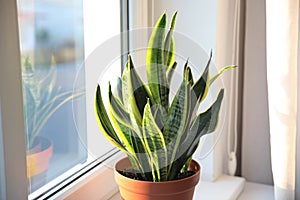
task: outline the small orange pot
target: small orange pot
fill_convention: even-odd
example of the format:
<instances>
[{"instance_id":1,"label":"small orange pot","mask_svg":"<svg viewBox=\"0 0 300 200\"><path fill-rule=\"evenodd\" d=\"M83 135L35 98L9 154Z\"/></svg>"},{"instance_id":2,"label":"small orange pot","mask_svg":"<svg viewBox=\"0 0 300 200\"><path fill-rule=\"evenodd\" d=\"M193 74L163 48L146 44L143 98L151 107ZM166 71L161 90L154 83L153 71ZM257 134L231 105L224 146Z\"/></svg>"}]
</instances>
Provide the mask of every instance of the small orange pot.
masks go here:
<instances>
[{"instance_id":1,"label":"small orange pot","mask_svg":"<svg viewBox=\"0 0 300 200\"><path fill-rule=\"evenodd\" d=\"M45 138L41 137L37 137L36 139L37 141L37 145L32 149L28 150L27 157L27 177L30 178L37 175L42 173L48 169L50 158L52 157L53 149L53 145L51 141Z\"/></svg>"},{"instance_id":2,"label":"small orange pot","mask_svg":"<svg viewBox=\"0 0 300 200\"><path fill-rule=\"evenodd\" d=\"M200 166L196 161L192 160L189 166L189 170L195 171L195 174L189 177L178 180L169 181L163 182L155 182L135 180L124 176L118 172L123 170L133 168L128 158L124 158L117 162L115 169L115 177L116 181L119 186L120 193L123 199L124 200L192 200L194 192L195 187L199 181L200 177Z\"/></svg>"}]
</instances>

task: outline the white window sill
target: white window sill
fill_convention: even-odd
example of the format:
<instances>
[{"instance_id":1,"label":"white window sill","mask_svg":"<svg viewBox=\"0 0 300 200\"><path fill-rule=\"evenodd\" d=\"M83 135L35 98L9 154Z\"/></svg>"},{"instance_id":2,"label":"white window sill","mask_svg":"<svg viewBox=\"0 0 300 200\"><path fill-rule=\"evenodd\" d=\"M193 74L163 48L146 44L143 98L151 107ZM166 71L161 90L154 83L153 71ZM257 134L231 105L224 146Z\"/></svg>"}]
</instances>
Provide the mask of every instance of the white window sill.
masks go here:
<instances>
[{"instance_id":1,"label":"white window sill","mask_svg":"<svg viewBox=\"0 0 300 200\"><path fill-rule=\"evenodd\" d=\"M199 200L197 199L201 198L201 200L219 200L217 199L224 200L233 200L238 198L238 197L241 193L243 189L245 181L245 179L240 177L234 177L226 175L221 175L216 181L212 182L200 181L200 183L196 186L194 196L194 200ZM120 200L121 198L120 194L118 193L117 192L114 196L109 199L110 200Z\"/></svg>"},{"instance_id":2,"label":"white window sill","mask_svg":"<svg viewBox=\"0 0 300 200\"><path fill-rule=\"evenodd\" d=\"M268 200L273 200L274 198L274 190L273 186L269 185L258 184L256 183L246 182L245 185L244 189L240 196L239 196L238 200L261 200L259 199Z\"/></svg>"},{"instance_id":3,"label":"white window sill","mask_svg":"<svg viewBox=\"0 0 300 200\"><path fill-rule=\"evenodd\" d=\"M198 200L200 198L203 200L236 200L234 199L243 200L255 200L259 199L270 200L274 200L273 190L272 186L265 185L248 182L246 182L244 178L225 175L221 175L216 181L212 182L205 181L201 181L196 187L194 196L194 200ZM69 188L65 188L65 191L58 195L53 198L55 199L74 200L87 199L93 199L120 200L121 198L118 192L118 188L114 180L113 169L102 166L92 172L84 178L76 183L70 185ZM110 167L117 160L124 156L122 154L118 154L109 159Z\"/></svg>"},{"instance_id":4,"label":"white window sill","mask_svg":"<svg viewBox=\"0 0 300 200\"><path fill-rule=\"evenodd\" d=\"M266 200L274 200L273 186L247 182L242 178L223 175L217 181L213 182L200 182L196 188L194 198L194 200L201 198L201 199L206 200L206 199L213 200L235 199L242 200L257 200L261 199ZM119 193L117 193L108 200L120 200L121 198Z\"/></svg>"}]
</instances>

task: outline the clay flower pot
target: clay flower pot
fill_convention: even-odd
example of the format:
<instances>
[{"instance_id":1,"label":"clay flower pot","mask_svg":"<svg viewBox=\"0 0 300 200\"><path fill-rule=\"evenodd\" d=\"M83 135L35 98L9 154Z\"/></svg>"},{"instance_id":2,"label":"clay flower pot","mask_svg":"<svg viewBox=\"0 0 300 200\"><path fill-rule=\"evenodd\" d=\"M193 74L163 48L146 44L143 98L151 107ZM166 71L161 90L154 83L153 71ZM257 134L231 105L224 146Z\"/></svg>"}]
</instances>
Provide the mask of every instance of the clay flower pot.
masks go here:
<instances>
[{"instance_id":1,"label":"clay flower pot","mask_svg":"<svg viewBox=\"0 0 300 200\"><path fill-rule=\"evenodd\" d=\"M36 140L36 144L32 149L28 150L27 157L27 177L30 178L34 176L38 175L44 172L48 169L50 158L52 157L53 149L53 145L51 141L45 138L41 137L37 137Z\"/></svg>"},{"instance_id":2,"label":"clay flower pot","mask_svg":"<svg viewBox=\"0 0 300 200\"><path fill-rule=\"evenodd\" d=\"M116 181L119 186L120 194L124 200L193 200L194 189L199 181L200 175L200 167L198 163L193 160L189 166L189 170L195 171L195 174L189 177L177 180L162 182L155 182L135 180L122 175L118 172L123 170L132 168L132 167L128 158L122 158L115 166L115 177Z\"/></svg>"}]
</instances>

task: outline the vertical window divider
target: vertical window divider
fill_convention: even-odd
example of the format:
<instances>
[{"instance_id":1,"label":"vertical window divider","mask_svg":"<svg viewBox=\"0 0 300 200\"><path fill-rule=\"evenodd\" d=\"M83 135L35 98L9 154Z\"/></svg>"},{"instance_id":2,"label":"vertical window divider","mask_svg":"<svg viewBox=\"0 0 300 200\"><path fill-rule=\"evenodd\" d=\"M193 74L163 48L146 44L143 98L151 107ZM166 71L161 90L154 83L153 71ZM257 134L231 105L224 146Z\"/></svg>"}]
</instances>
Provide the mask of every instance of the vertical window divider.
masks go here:
<instances>
[{"instance_id":1,"label":"vertical window divider","mask_svg":"<svg viewBox=\"0 0 300 200\"><path fill-rule=\"evenodd\" d=\"M26 156L25 133L23 115L22 90L21 79L20 54L18 30L17 1L3 0L0 3L0 25L1 29L0 42L0 91L1 113L2 129L4 160L0 160L4 163L4 169L1 168L0 170L4 170L5 177L6 199L27 199L28 195L27 184L28 181L26 173Z\"/></svg>"},{"instance_id":2,"label":"vertical window divider","mask_svg":"<svg viewBox=\"0 0 300 200\"><path fill-rule=\"evenodd\" d=\"M120 29L121 35L120 33L121 39L121 73L122 73L127 60L127 56L129 52L129 4L128 0L122 1L124 0L120 0L120 12L121 10L120 18Z\"/></svg>"}]
</instances>

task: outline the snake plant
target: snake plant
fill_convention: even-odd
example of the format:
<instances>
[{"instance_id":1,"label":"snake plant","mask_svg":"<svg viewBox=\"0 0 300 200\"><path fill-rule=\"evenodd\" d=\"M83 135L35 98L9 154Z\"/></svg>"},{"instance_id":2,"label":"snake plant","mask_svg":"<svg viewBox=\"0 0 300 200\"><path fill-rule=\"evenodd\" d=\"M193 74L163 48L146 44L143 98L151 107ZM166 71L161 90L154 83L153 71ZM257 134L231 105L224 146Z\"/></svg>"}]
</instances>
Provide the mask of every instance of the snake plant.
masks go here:
<instances>
[{"instance_id":1,"label":"snake plant","mask_svg":"<svg viewBox=\"0 0 300 200\"><path fill-rule=\"evenodd\" d=\"M229 66L222 69L215 76L210 76L209 69L212 57L211 53L203 74L195 81L187 61L184 66L183 79L179 88L171 103L169 99L170 87L173 73L178 63L174 60L175 54L175 46L173 35L177 12L173 15L170 28L166 31L166 14L164 13L157 22L150 38L147 51L146 66L148 84L144 83L135 69L131 56L129 54L127 63L121 77L118 78L117 92L114 95L110 83L108 89L108 105L110 117L104 105L101 93L100 85L97 86L95 101L95 111L99 126L102 132L113 144L126 153L130 161L138 179L156 182L173 180L178 178L179 175L187 171L187 167L199 143L200 138L204 135L213 132L216 128L221 104L224 94L224 89L221 89L213 104L203 113L197 114L200 103L205 99L211 84L225 71L236 66Z\"/></svg>"}]
</instances>

